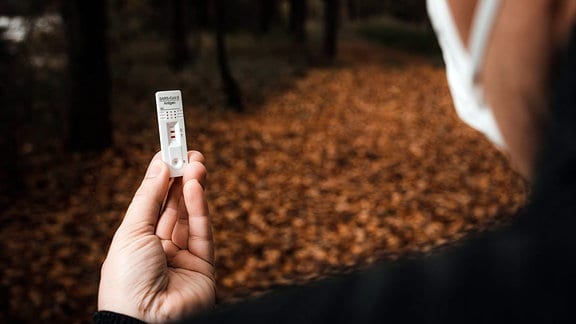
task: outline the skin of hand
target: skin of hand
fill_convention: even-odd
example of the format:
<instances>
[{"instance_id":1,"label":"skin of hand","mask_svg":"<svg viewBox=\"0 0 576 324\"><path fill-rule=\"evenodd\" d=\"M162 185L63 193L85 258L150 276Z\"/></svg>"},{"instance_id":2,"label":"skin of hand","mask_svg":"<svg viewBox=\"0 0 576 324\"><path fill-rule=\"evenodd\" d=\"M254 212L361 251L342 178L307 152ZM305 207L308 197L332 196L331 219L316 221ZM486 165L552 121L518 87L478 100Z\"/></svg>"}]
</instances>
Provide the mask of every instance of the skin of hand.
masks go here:
<instances>
[{"instance_id":1,"label":"skin of hand","mask_svg":"<svg viewBox=\"0 0 576 324\"><path fill-rule=\"evenodd\" d=\"M158 153L152 160L145 176L131 203L121 224L115 234L106 258L102 266L98 300L98 310L115 312L131 316L147 322L164 322L210 309L215 302L214 258L211 222L204 192L206 173L203 154L195 151L189 151L189 162L185 167L184 176L175 180L170 188L169 183L169 169L161 160ZM164 211L161 209L166 193L169 189Z\"/></svg>"}]
</instances>

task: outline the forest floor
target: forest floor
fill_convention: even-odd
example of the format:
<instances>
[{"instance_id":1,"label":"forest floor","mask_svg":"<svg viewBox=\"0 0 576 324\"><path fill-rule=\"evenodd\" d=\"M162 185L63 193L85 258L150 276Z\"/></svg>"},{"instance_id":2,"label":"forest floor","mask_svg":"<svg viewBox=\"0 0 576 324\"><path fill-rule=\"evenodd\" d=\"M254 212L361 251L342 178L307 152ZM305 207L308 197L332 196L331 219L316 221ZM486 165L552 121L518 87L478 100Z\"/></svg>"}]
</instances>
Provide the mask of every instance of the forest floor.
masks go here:
<instances>
[{"instance_id":1,"label":"forest floor","mask_svg":"<svg viewBox=\"0 0 576 324\"><path fill-rule=\"evenodd\" d=\"M126 71L116 71L114 100L115 146L100 154L44 154L32 144L26 144L26 194L19 195L0 217L1 264L0 277L0 319L30 322L87 322L95 310L100 267L111 239L152 155L159 149L153 94L154 90L180 87L184 94L188 147L204 152L209 173L207 192L215 232L218 303L223 304L254 296L279 286L308 282L328 275L361 268L382 259L392 259L409 252L424 252L462 239L471 231L486 230L511 220L525 202L526 190L524 181L511 169L505 157L478 133L459 122L453 110L442 66L433 60L365 42L346 42L341 45L338 63L286 72L284 77L274 77L292 64L275 62L236 53L232 64L246 96L248 111L241 114L224 109L217 79L193 75L199 68L171 77L168 70L161 72L156 85L139 84L141 70L122 63Z\"/></svg>"}]
</instances>

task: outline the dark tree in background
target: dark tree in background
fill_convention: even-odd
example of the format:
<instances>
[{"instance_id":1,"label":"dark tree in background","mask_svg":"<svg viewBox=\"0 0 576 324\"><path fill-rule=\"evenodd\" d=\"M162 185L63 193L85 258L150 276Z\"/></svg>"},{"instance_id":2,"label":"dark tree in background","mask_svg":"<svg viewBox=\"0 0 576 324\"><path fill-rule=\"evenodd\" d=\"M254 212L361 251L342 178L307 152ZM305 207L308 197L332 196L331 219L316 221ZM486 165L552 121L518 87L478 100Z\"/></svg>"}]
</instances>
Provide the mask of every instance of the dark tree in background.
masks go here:
<instances>
[{"instance_id":1,"label":"dark tree in background","mask_svg":"<svg viewBox=\"0 0 576 324\"><path fill-rule=\"evenodd\" d=\"M393 0L382 0L382 4L385 12L397 19L410 23L415 24L420 24L427 23L428 19L425 2L424 0L405 0L401 1Z\"/></svg>"},{"instance_id":2,"label":"dark tree in background","mask_svg":"<svg viewBox=\"0 0 576 324\"><path fill-rule=\"evenodd\" d=\"M223 88L226 95L228 104L237 111L240 112L244 110L243 100L237 83L233 77L230 68L227 54L225 38L226 14L226 9L228 5L228 0L213 0L215 20L215 38L217 54L217 59Z\"/></svg>"},{"instance_id":3,"label":"dark tree in background","mask_svg":"<svg viewBox=\"0 0 576 324\"><path fill-rule=\"evenodd\" d=\"M35 19L44 13L46 7L50 5L53 1L45 0L31 0L27 1L5 0L0 3L0 16L7 17L25 17L28 30L21 42L14 42L4 37L5 30L0 27L0 161L0 206L4 206L20 194L24 186L21 180L22 171L26 168L22 162L21 150L25 143L23 133L35 128L31 127L30 119L26 119L26 124L24 117L31 115L31 108L36 95L35 74L30 62L31 53L29 44Z\"/></svg>"},{"instance_id":4,"label":"dark tree in background","mask_svg":"<svg viewBox=\"0 0 576 324\"><path fill-rule=\"evenodd\" d=\"M209 19L210 13L208 4L208 0L199 0L191 2L186 0L186 14L185 18L188 22L188 32L187 30L188 39L191 43L189 47L190 51L190 63L195 63L199 57L202 49L202 33L203 29L208 29L210 25L210 21Z\"/></svg>"},{"instance_id":5,"label":"dark tree in background","mask_svg":"<svg viewBox=\"0 0 576 324\"><path fill-rule=\"evenodd\" d=\"M111 80L109 68L107 40L107 1L62 0L61 12L67 44L68 70L68 85L66 93L68 108L68 129L67 148L72 151L98 151L110 146L112 141L110 113L111 107Z\"/></svg>"},{"instance_id":6,"label":"dark tree in background","mask_svg":"<svg viewBox=\"0 0 576 324\"><path fill-rule=\"evenodd\" d=\"M331 61L335 59L337 52L337 44L338 30L340 11L340 0L324 0L324 55Z\"/></svg>"},{"instance_id":7,"label":"dark tree in background","mask_svg":"<svg viewBox=\"0 0 576 324\"><path fill-rule=\"evenodd\" d=\"M222 81L222 86L228 100L228 104L237 111L244 111L244 105L242 102L242 96L240 93L240 89L230 70L230 65L228 62L228 55L226 51L226 41L225 37L226 27L226 9L228 6L228 0L214 0L214 12L216 23L216 30L215 34L216 38L216 47L218 63L218 66L220 70L220 77Z\"/></svg>"},{"instance_id":8,"label":"dark tree in background","mask_svg":"<svg viewBox=\"0 0 576 324\"><path fill-rule=\"evenodd\" d=\"M8 42L2 38L4 31L0 29L0 145L2 157L0 160L0 208L8 204L8 198L14 196L18 193L20 188L18 160L18 154L19 144L18 131L21 114L19 112L23 109L21 99L28 98L23 92L18 80L19 73L15 70L19 66L16 55L10 51Z\"/></svg>"},{"instance_id":9,"label":"dark tree in background","mask_svg":"<svg viewBox=\"0 0 576 324\"><path fill-rule=\"evenodd\" d=\"M289 16L289 29L294 38L297 43L302 43L306 41L306 31L307 9L307 0L289 0Z\"/></svg>"},{"instance_id":10,"label":"dark tree in background","mask_svg":"<svg viewBox=\"0 0 576 324\"><path fill-rule=\"evenodd\" d=\"M269 32L271 28L273 21L279 17L279 4L278 0L259 0L259 31L261 34L265 34Z\"/></svg>"},{"instance_id":11,"label":"dark tree in background","mask_svg":"<svg viewBox=\"0 0 576 324\"><path fill-rule=\"evenodd\" d=\"M209 29L212 24L211 20L210 9L210 0L195 0L193 1L188 1L187 3L191 8L191 18L192 24L198 29L203 30Z\"/></svg>"},{"instance_id":12,"label":"dark tree in background","mask_svg":"<svg viewBox=\"0 0 576 324\"><path fill-rule=\"evenodd\" d=\"M358 16L358 12L356 0L345 0L346 2L347 16L350 21L352 21L357 20Z\"/></svg>"},{"instance_id":13,"label":"dark tree in background","mask_svg":"<svg viewBox=\"0 0 576 324\"><path fill-rule=\"evenodd\" d=\"M167 2L169 14L169 35L170 33L169 42L169 46L168 61L173 70L178 71L182 70L185 64L190 63L191 55L188 46L187 36L189 30L187 22L188 14L187 1L183 0L169 0Z\"/></svg>"}]
</instances>

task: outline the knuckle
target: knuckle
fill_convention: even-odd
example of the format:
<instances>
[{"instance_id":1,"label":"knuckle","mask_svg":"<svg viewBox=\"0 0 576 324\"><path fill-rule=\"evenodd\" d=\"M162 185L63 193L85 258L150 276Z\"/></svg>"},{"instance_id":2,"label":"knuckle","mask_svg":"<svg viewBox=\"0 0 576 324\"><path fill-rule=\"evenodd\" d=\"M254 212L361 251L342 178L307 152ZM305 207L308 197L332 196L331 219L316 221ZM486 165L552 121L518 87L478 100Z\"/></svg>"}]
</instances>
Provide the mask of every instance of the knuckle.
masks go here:
<instances>
[{"instance_id":1,"label":"knuckle","mask_svg":"<svg viewBox=\"0 0 576 324\"><path fill-rule=\"evenodd\" d=\"M207 173L207 169L205 165L202 163L197 161L193 161L189 163L193 171L193 175L201 178L206 177Z\"/></svg>"},{"instance_id":2,"label":"knuckle","mask_svg":"<svg viewBox=\"0 0 576 324\"><path fill-rule=\"evenodd\" d=\"M204 156L201 152L194 150L190 151L189 152L189 160L194 161L201 162L201 163L205 161L205 157Z\"/></svg>"}]
</instances>

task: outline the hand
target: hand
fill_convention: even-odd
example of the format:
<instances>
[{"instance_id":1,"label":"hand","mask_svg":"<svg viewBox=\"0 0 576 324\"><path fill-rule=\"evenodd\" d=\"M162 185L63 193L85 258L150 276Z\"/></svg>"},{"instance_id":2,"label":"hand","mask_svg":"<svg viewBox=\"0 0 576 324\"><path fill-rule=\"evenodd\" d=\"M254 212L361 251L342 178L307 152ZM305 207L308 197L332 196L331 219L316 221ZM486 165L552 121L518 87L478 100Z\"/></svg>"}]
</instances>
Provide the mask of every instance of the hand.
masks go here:
<instances>
[{"instance_id":1,"label":"hand","mask_svg":"<svg viewBox=\"0 0 576 324\"><path fill-rule=\"evenodd\" d=\"M177 178L169 189L169 170L157 154L150 163L147 173L113 239L106 259L102 267L99 291L98 309L124 314L149 322L163 322L209 309L214 305L215 299L214 262L211 224L203 187L206 176L206 169L202 163L204 159L201 153L192 150L182 178ZM161 209L165 195L170 189L163 212Z\"/></svg>"}]
</instances>

